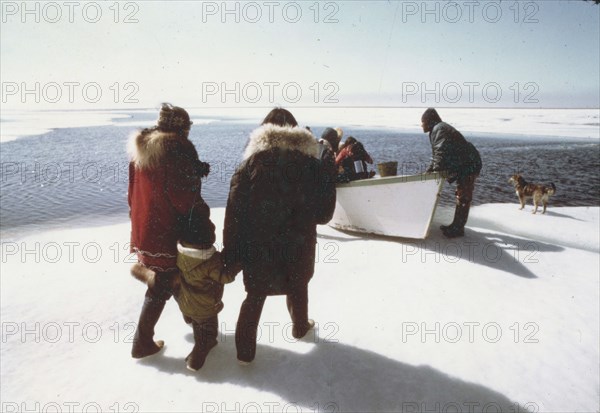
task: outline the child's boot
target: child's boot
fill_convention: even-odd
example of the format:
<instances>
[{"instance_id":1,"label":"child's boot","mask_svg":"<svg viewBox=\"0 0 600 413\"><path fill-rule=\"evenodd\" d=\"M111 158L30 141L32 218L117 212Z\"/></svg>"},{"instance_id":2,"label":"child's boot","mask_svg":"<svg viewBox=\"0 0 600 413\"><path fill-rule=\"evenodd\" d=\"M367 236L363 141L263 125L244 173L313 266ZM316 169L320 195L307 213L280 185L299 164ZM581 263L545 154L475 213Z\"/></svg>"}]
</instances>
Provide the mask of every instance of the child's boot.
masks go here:
<instances>
[{"instance_id":1,"label":"child's boot","mask_svg":"<svg viewBox=\"0 0 600 413\"><path fill-rule=\"evenodd\" d=\"M217 345L218 324L218 320L217 316L215 316L200 322L194 320L192 323L195 344L191 353L187 356L186 361L187 368L190 370L195 371L199 370L204 364L207 356L211 349Z\"/></svg>"}]
</instances>

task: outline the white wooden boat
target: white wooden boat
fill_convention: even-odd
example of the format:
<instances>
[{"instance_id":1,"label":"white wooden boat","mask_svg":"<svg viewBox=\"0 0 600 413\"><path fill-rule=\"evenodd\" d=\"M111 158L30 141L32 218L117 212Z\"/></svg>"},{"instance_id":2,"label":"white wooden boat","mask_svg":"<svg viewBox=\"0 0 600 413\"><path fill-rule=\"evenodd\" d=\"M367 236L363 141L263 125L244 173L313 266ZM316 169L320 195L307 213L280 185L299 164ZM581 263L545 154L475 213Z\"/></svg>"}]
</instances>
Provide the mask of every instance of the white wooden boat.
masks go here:
<instances>
[{"instance_id":1,"label":"white wooden boat","mask_svg":"<svg viewBox=\"0 0 600 413\"><path fill-rule=\"evenodd\" d=\"M443 179L437 172L424 174L405 176L377 177L337 185L337 199L334 215L329 225L338 229L356 232L417 239L423 239L427 237L430 225L434 215L443 183Z\"/></svg>"}]
</instances>

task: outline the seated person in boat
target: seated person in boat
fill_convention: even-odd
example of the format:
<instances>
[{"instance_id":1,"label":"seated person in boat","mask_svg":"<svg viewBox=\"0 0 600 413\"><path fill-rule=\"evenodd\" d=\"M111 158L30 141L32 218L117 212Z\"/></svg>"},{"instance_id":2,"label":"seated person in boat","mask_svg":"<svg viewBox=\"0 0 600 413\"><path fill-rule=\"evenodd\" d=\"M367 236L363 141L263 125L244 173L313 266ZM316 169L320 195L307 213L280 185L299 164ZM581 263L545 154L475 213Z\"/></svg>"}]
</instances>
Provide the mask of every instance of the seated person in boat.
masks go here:
<instances>
[{"instance_id":1,"label":"seated person in boat","mask_svg":"<svg viewBox=\"0 0 600 413\"><path fill-rule=\"evenodd\" d=\"M336 158L336 166L341 169L338 176L338 182L347 182L362 179L366 179L371 177L375 174L373 171L369 172L366 164L373 164L373 161L371 157L365 149L362 143L357 141L350 136L345 143L343 149L341 149Z\"/></svg>"},{"instance_id":2,"label":"seated person in boat","mask_svg":"<svg viewBox=\"0 0 600 413\"><path fill-rule=\"evenodd\" d=\"M336 152L336 156L346 148L358 142L354 137L350 136L344 141L340 143ZM342 166L336 164L336 166L338 170L338 175L339 175L343 174L344 170Z\"/></svg>"},{"instance_id":3,"label":"seated person in boat","mask_svg":"<svg viewBox=\"0 0 600 413\"><path fill-rule=\"evenodd\" d=\"M339 128L334 129L329 127L324 130L318 142L318 155L319 159L324 160L331 161L331 165L335 164L335 158L338 151L338 147L342 136L343 136L343 131Z\"/></svg>"},{"instance_id":4,"label":"seated person in boat","mask_svg":"<svg viewBox=\"0 0 600 413\"><path fill-rule=\"evenodd\" d=\"M341 128L335 128L335 129L328 127L323 132L319 141L320 144L324 145L331 150L334 154L338 153L339 144L343 135L343 132Z\"/></svg>"},{"instance_id":5,"label":"seated person in boat","mask_svg":"<svg viewBox=\"0 0 600 413\"><path fill-rule=\"evenodd\" d=\"M337 153L339 153L345 148L357 142L357 140L353 137L351 136L347 138L346 141L342 142L339 144Z\"/></svg>"}]
</instances>

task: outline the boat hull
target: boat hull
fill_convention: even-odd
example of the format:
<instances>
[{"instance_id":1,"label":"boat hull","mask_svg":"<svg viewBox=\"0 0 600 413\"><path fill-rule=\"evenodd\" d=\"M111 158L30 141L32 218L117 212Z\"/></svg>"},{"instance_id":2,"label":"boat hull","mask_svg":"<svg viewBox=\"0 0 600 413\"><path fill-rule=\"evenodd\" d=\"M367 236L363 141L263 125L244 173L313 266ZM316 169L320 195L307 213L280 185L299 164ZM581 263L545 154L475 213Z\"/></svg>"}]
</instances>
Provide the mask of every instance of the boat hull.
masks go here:
<instances>
[{"instance_id":1,"label":"boat hull","mask_svg":"<svg viewBox=\"0 0 600 413\"><path fill-rule=\"evenodd\" d=\"M337 229L365 233L404 238L423 239L427 237L430 225L433 218L443 184L443 180L437 172L419 175L384 177L378 177L337 185L337 199L334 215L329 225Z\"/></svg>"}]
</instances>

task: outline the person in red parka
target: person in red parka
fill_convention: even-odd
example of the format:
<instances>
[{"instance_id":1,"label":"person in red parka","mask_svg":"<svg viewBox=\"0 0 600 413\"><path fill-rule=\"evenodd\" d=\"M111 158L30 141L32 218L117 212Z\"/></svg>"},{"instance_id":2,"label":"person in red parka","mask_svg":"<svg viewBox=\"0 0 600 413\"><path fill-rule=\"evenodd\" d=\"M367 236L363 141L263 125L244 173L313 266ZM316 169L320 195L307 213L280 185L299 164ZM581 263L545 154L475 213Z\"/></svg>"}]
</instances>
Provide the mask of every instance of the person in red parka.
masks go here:
<instances>
[{"instance_id":1,"label":"person in red parka","mask_svg":"<svg viewBox=\"0 0 600 413\"><path fill-rule=\"evenodd\" d=\"M201 178L209 173L209 165L199 160L196 149L188 137L192 122L184 109L163 103L156 127L144 129L132 136L128 144L128 151L130 156L128 197L131 221L131 251L136 254L139 264L156 273L155 282L147 291L133 342L132 357L141 358L157 353L164 345L163 341L153 341L154 328L162 312L166 302L173 294L172 285L177 271L177 242L187 240L200 248L211 248L215 240L215 227L210 218L210 209L201 197Z\"/></svg>"}]
</instances>

